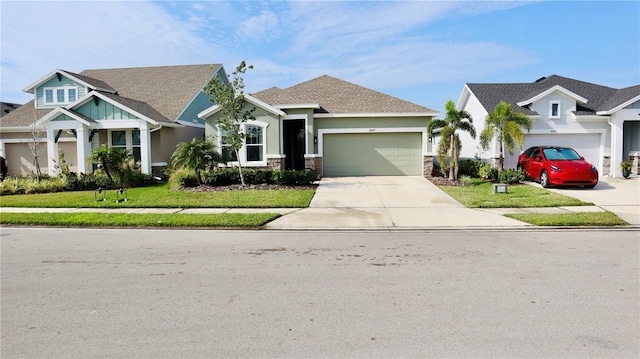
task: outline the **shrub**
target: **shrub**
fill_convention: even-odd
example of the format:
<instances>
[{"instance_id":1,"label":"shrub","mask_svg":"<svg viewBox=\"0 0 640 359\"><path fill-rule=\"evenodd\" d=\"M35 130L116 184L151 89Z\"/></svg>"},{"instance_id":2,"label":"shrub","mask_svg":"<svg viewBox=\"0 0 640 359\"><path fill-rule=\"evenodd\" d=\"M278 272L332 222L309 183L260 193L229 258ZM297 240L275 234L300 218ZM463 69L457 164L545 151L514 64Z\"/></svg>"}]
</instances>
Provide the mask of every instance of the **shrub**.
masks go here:
<instances>
[{"instance_id":1,"label":"shrub","mask_svg":"<svg viewBox=\"0 0 640 359\"><path fill-rule=\"evenodd\" d=\"M464 176L475 177L475 178L479 177L479 169L482 165L482 162L473 159L469 159L465 158L459 160L459 166L458 175L459 177Z\"/></svg>"},{"instance_id":2,"label":"shrub","mask_svg":"<svg viewBox=\"0 0 640 359\"><path fill-rule=\"evenodd\" d=\"M498 179L500 183L511 184L516 184L520 183L525 180L525 175L523 171L519 170L507 169L509 170L504 170L498 173Z\"/></svg>"},{"instance_id":3,"label":"shrub","mask_svg":"<svg viewBox=\"0 0 640 359\"><path fill-rule=\"evenodd\" d=\"M173 171L168 181L171 189L175 189L174 190L187 187L194 187L199 185L198 177L197 176L195 170L191 169L184 168L180 168Z\"/></svg>"},{"instance_id":4,"label":"shrub","mask_svg":"<svg viewBox=\"0 0 640 359\"><path fill-rule=\"evenodd\" d=\"M281 185L306 185L310 184L319 180L318 174L314 171L309 170L303 171L287 170L282 171L274 171L274 183Z\"/></svg>"},{"instance_id":5,"label":"shrub","mask_svg":"<svg viewBox=\"0 0 640 359\"><path fill-rule=\"evenodd\" d=\"M492 181L496 181L498 178L498 169L494 167L491 164L487 163L482 165L481 165L478 170L478 174L481 178Z\"/></svg>"}]
</instances>

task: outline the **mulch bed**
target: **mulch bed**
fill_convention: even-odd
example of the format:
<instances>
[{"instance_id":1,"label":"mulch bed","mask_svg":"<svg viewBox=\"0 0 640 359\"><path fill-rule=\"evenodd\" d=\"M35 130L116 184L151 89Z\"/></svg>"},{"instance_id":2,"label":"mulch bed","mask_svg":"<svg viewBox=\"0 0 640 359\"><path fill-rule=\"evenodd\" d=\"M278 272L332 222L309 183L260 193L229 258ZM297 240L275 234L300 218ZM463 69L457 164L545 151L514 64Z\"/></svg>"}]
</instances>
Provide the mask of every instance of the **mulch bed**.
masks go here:
<instances>
[{"instance_id":1,"label":"mulch bed","mask_svg":"<svg viewBox=\"0 0 640 359\"><path fill-rule=\"evenodd\" d=\"M436 185L441 186L471 186L472 184L468 182L463 182L458 180L450 181L446 178L442 177L428 177L427 179Z\"/></svg>"},{"instance_id":2,"label":"mulch bed","mask_svg":"<svg viewBox=\"0 0 640 359\"><path fill-rule=\"evenodd\" d=\"M289 186L285 185L265 184L252 184L244 186L240 184L233 184L235 185L219 186L202 185L195 187L184 188L183 190L196 193L209 192L236 191L259 190L283 190L296 189L300 190L307 189L316 189L319 185L311 185Z\"/></svg>"}]
</instances>

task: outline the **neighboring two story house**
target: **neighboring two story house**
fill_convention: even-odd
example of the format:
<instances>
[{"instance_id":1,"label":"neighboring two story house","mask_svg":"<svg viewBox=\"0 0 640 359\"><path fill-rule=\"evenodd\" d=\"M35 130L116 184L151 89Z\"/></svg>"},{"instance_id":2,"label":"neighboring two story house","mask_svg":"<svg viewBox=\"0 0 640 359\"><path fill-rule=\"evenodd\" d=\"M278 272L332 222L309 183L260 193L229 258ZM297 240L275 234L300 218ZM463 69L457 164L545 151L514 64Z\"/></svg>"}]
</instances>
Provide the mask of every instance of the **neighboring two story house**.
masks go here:
<instances>
[{"instance_id":1,"label":"neighboring two story house","mask_svg":"<svg viewBox=\"0 0 640 359\"><path fill-rule=\"evenodd\" d=\"M511 155L506 150L505 157L505 168L516 168L518 155L529 147L535 145L555 145L572 147L598 168L600 175L609 176L621 176L620 161L633 160L635 165L633 173L638 173L638 160L640 156L640 85L621 89L617 89L564 77L554 75L529 83L469 83L465 85L457 105L458 109L465 110L472 115L474 125L478 134L484 129L485 118L501 100L511 104L512 110L528 115L532 121L531 131L525 135L524 147ZM461 133L462 147L461 157L477 157L486 161L497 160L500 151L497 140L493 141L490 149L486 151L481 148L479 138L473 139L467 133Z\"/></svg>"},{"instance_id":2,"label":"neighboring two story house","mask_svg":"<svg viewBox=\"0 0 640 359\"><path fill-rule=\"evenodd\" d=\"M9 165L9 175L27 175L34 172L33 155L26 143L39 142L43 147L39 160L42 173L56 174L55 165L59 151L63 151L71 170L80 173L92 173L94 165L87 160L91 152L102 145L127 148L131 151L142 172L150 174L167 166L178 143L204 135L204 123L196 115L211 106L210 97L203 92L204 86L216 75L225 82L227 78L222 65L196 65L86 70L77 74L58 68L27 87L23 90L34 95L34 100L0 116L0 150L6 158Z\"/></svg>"},{"instance_id":3,"label":"neighboring two story house","mask_svg":"<svg viewBox=\"0 0 640 359\"><path fill-rule=\"evenodd\" d=\"M245 122L244 129L247 135L239 160L243 166L281 169L313 169L323 176L406 175L423 175L430 173L432 157L431 146L426 131L427 122L439 113L428 108L329 76L322 76L285 89L275 87L246 96L246 106L255 107L254 121ZM214 136L220 149L225 150L224 133L220 132L216 124L220 107L213 106L198 115L205 120L206 134Z\"/></svg>"}]
</instances>

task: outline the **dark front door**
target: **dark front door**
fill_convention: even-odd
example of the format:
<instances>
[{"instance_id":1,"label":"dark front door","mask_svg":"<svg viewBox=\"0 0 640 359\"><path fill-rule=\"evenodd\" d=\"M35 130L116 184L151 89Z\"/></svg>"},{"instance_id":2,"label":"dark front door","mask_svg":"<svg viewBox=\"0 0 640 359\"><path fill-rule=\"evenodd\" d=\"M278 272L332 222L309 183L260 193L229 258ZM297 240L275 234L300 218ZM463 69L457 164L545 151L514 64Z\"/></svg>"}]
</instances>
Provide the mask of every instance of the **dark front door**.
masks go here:
<instances>
[{"instance_id":1,"label":"dark front door","mask_svg":"<svg viewBox=\"0 0 640 359\"><path fill-rule=\"evenodd\" d=\"M306 138L305 133L305 127L304 120L287 120L283 122L283 136L284 154L286 155L285 162L285 169L292 170L304 170L305 166L304 156L305 154L305 142Z\"/></svg>"}]
</instances>

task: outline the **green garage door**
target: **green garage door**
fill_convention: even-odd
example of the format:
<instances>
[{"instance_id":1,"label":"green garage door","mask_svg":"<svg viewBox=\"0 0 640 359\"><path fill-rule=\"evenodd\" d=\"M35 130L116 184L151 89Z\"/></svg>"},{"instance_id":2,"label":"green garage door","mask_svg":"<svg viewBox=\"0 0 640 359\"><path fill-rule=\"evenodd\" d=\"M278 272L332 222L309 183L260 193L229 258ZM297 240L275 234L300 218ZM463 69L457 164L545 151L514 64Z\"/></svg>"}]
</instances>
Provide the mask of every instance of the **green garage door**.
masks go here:
<instances>
[{"instance_id":1,"label":"green garage door","mask_svg":"<svg viewBox=\"0 0 640 359\"><path fill-rule=\"evenodd\" d=\"M349 176L384 175L422 175L422 133L348 133L346 134L324 134L323 139L323 175L327 177Z\"/></svg>"}]
</instances>

